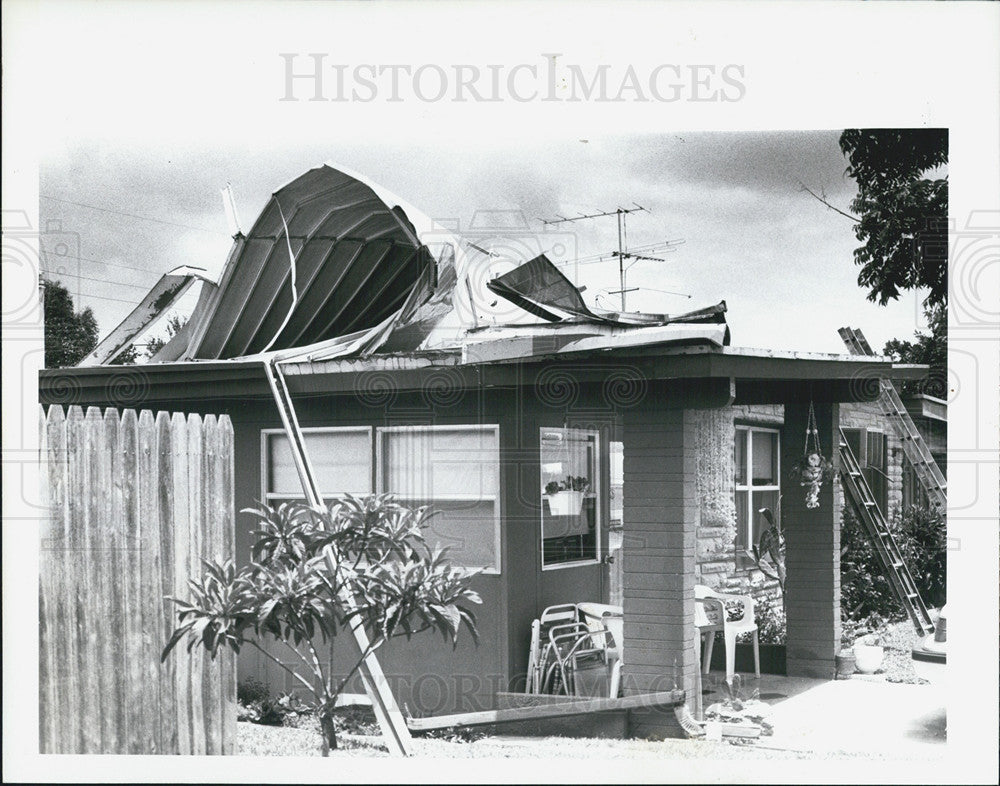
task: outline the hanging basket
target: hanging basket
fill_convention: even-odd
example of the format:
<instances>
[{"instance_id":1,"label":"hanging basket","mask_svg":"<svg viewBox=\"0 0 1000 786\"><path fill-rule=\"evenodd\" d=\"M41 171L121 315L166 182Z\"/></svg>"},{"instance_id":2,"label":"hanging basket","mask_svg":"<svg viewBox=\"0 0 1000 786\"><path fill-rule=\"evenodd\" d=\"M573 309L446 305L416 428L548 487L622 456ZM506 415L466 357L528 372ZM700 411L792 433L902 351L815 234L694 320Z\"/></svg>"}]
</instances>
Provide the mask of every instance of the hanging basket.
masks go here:
<instances>
[{"instance_id":1,"label":"hanging basket","mask_svg":"<svg viewBox=\"0 0 1000 786\"><path fill-rule=\"evenodd\" d=\"M819 434L813 405L810 401L809 414L803 456L792 466L792 476L801 486L806 488L805 503L807 508L819 508L819 493L823 483L832 481L836 476L836 470L831 461L823 456L819 440Z\"/></svg>"}]
</instances>

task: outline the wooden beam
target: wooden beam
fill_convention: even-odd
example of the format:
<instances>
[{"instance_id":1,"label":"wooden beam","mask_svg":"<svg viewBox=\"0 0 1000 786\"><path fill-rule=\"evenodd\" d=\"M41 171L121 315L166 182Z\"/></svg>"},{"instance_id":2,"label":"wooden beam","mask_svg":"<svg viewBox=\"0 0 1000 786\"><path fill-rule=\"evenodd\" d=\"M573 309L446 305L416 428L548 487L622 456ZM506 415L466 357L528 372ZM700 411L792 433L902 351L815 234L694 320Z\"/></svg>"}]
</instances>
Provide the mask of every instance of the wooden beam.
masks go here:
<instances>
[{"instance_id":1,"label":"wooden beam","mask_svg":"<svg viewBox=\"0 0 1000 786\"><path fill-rule=\"evenodd\" d=\"M567 697L565 702L529 707L462 713L424 718L407 718L406 722L409 729L414 732L429 731L447 728L498 724L520 721L562 717L573 715L643 708L672 707L684 703L685 691L675 690L627 696L620 698L605 698L583 699Z\"/></svg>"}]
</instances>

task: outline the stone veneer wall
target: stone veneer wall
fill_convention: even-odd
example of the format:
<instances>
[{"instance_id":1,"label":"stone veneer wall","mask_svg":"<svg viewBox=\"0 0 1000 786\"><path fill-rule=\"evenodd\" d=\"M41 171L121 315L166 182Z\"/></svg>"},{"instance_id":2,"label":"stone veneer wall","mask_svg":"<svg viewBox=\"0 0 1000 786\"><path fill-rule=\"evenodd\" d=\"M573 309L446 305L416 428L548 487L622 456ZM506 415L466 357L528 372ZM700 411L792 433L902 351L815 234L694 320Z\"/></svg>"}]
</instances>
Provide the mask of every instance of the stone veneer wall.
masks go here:
<instances>
[{"instance_id":1,"label":"stone veneer wall","mask_svg":"<svg viewBox=\"0 0 1000 786\"><path fill-rule=\"evenodd\" d=\"M785 413L781 405L744 405L697 412L696 418L698 458L697 487L699 506L696 548L696 581L724 592L752 593L756 596L777 594L777 582L768 579L747 560L738 560L734 546L736 527L734 496L734 462L735 426L737 422L767 426L782 426ZM841 427L882 430L887 436L887 460L889 516L897 515L902 503L902 455L899 441L891 427L881 415L877 403L841 404ZM840 504L844 503L843 493L838 482L833 490ZM820 445L825 455L831 456L836 446Z\"/></svg>"}]
</instances>

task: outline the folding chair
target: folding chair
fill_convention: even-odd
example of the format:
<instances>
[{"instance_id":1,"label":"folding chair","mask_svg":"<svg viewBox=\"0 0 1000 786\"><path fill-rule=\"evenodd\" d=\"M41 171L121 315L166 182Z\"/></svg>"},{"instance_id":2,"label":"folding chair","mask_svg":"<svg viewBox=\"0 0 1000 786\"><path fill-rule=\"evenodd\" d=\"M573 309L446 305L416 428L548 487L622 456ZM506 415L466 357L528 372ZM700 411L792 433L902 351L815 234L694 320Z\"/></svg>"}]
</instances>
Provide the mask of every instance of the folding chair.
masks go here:
<instances>
[{"instance_id":1,"label":"folding chair","mask_svg":"<svg viewBox=\"0 0 1000 786\"><path fill-rule=\"evenodd\" d=\"M544 609L540 617L532 622L527 675L525 693L542 693L541 687L544 668L542 661L542 651L549 645L548 638L548 633L552 626L578 622L579 612L576 604L561 604L548 607Z\"/></svg>"}]
</instances>

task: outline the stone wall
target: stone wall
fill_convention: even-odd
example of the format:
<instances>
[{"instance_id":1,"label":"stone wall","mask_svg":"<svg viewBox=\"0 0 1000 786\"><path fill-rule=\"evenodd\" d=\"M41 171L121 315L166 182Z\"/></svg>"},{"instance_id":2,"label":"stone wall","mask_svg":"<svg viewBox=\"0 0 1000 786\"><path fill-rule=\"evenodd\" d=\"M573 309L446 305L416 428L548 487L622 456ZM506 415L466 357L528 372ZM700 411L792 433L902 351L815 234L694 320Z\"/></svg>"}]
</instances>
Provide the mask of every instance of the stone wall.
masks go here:
<instances>
[{"instance_id":1,"label":"stone wall","mask_svg":"<svg viewBox=\"0 0 1000 786\"><path fill-rule=\"evenodd\" d=\"M697 487L699 506L696 552L696 581L723 592L752 593L756 595L774 595L777 590L777 582L766 578L747 558L738 558L735 545L736 525L734 474L735 424L740 423L770 426L782 425L784 409L779 405L759 405L755 406L735 406L719 409L698 411L696 418L697 428L698 463Z\"/></svg>"},{"instance_id":2,"label":"stone wall","mask_svg":"<svg viewBox=\"0 0 1000 786\"><path fill-rule=\"evenodd\" d=\"M777 595L777 582L766 578L748 558L738 558L735 547L736 523L734 497L735 423L768 426L783 426L785 409L780 405L743 405L711 410L699 410L696 415L698 465L697 470L697 496L699 504L696 549L696 581L724 592L750 592L757 597ZM902 505L902 454L898 438L882 416L876 403L841 404L840 421L843 428L864 428L882 431L887 435L887 460L889 516L895 515ZM845 501L838 482L833 489L839 505ZM837 446L824 444L820 448L828 458ZM782 435L784 439L804 439L804 435ZM782 485L786 483L786 469L782 467Z\"/></svg>"}]
</instances>

